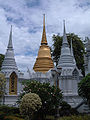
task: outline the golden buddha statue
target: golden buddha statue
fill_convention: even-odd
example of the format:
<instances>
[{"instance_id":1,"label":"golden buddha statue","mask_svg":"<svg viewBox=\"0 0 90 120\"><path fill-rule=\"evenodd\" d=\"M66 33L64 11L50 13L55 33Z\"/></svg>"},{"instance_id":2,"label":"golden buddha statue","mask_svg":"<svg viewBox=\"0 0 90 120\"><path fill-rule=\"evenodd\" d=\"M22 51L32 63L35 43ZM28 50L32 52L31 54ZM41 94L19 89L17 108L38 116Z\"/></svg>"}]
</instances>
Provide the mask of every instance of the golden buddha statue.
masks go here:
<instances>
[{"instance_id":1,"label":"golden buddha statue","mask_svg":"<svg viewBox=\"0 0 90 120\"><path fill-rule=\"evenodd\" d=\"M51 57L51 54L50 49L47 42L45 28L45 15L44 13L43 24L43 31L41 45L38 52L38 58L37 56L36 61L33 68L35 72L40 72L45 73L49 71L50 69L54 67L53 61Z\"/></svg>"}]
</instances>

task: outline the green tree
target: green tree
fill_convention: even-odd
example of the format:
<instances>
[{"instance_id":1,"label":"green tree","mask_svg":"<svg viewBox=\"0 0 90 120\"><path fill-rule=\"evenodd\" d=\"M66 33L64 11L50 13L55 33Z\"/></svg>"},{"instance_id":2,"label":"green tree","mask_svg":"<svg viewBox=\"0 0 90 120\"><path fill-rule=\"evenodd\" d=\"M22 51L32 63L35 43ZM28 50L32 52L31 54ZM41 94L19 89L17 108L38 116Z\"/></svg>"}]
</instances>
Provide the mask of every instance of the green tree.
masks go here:
<instances>
[{"instance_id":1,"label":"green tree","mask_svg":"<svg viewBox=\"0 0 90 120\"><path fill-rule=\"evenodd\" d=\"M80 37L77 36L79 35L75 35L74 33L69 33L68 35L67 33L67 38L70 46L71 40L72 38L72 43L74 55L76 62L78 68L82 70L82 74L84 75L84 65L83 67L84 63L84 56L83 56L85 52L84 45L82 42ZM63 36L55 35L53 35L53 39L52 52L52 56L55 63L56 61L56 66L58 63L58 62L61 52L61 48L62 44Z\"/></svg>"},{"instance_id":2,"label":"green tree","mask_svg":"<svg viewBox=\"0 0 90 120\"><path fill-rule=\"evenodd\" d=\"M1 99L5 91L6 81L4 74L0 73L0 99Z\"/></svg>"},{"instance_id":3,"label":"green tree","mask_svg":"<svg viewBox=\"0 0 90 120\"><path fill-rule=\"evenodd\" d=\"M23 83L24 85L23 91L24 91L20 96L20 100L22 97L22 96L30 92L35 93L39 95L42 101L42 105L41 109L42 115L44 112L44 116L45 115L51 111L53 109L54 109L59 105L60 105L61 100L62 102L62 93L60 89L54 86L50 86L50 84L48 83L41 83L36 81L32 81L28 80L28 81Z\"/></svg>"},{"instance_id":4,"label":"green tree","mask_svg":"<svg viewBox=\"0 0 90 120\"><path fill-rule=\"evenodd\" d=\"M0 54L0 71L1 69L2 63L4 59L4 55L2 54Z\"/></svg>"},{"instance_id":5,"label":"green tree","mask_svg":"<svg viewBox=\"0 0 90 120\"><path fill-rule=\"evenodd\" d=\"M82 98L87 100L87 102L89 105L90 107L90 73L88 74L82 79L78 85L78 92L79 94Z\"/></svg>"},{"instance_id":6,"label":"green tree","mask_svg":"<svg viewBox=\"0 0 90 120\"><path fill-rule=\"evenodd\" d=\"M21 100L20 107L20 113L23 115L28 116L28 120L31 120L34 112L39 110L41 107L42 103L40 98L37 94L33 93L29 93L25 94ZM26 118L26 120L27 120L27 119Z\"/></svg>"}]
</instances>

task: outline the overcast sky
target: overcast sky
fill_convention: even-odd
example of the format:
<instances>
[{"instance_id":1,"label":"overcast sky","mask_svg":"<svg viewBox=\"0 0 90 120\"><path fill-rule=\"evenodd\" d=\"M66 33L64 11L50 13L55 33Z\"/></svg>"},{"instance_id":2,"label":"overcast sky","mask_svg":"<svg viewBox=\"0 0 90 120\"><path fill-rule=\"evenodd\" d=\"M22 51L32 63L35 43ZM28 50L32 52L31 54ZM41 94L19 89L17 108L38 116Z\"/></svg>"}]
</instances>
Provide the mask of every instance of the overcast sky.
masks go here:
<instances>
[{"instance_id":1,"label":"overcast sky","mask_svg":"<svg viewBox=\"0 0 90 120\"><path fill-rule=\"evenodd\" d=\"M11 24L13 27L13 44L16 62L19 69L24 71L25 69L26 71L28 66L31 71L33 69L33 65L34 65L40 44L42 35L43 17L44 12L46 15L46 27L47 39L49 46L52 46L52 35L60 33L61 36L63 32L63 19L65 19L66 23L66 29L67 33L73 32L77 34L84 39L85 35L86 36L90 37L90 0L0 0L0 53L5 54L9 38L10 28Z\"/></svg>"}]
</instances>

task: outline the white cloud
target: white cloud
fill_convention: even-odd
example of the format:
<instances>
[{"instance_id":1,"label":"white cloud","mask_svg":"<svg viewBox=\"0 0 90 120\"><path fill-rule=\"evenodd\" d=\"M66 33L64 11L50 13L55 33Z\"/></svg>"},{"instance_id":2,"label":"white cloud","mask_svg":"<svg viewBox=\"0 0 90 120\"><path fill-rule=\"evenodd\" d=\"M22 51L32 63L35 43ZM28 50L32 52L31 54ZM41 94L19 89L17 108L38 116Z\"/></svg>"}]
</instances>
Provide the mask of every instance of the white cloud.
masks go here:
<instances>
[{"instance_id":1,"label":"white cloud","mask_svg":"<svg viewBox=\"0 0 90 120\"><path fill-rule=\"evenodd\" d=\"M33 70L33 67L35 62L36 56L30 56L32 55L28 56L18 55L20 56L15 56L18 68L20 69L21 67L22 71L26 71L28 67L30 70Z\"/></svg>"},{"instance_id":2,"label":"white cloud","mask_svg":"<svg viewBox=\"0 0 90 120\"><path fill-rule=\"evenodd\" d=\"M0 47L0 53L2 53L4 54L8 43L10 27L11 23L13 26L13 44L15 52L16 57L16 61L19 67L19 69L24 70L28 65L31 70L33 67L33 65L38 52L42 35L42 22L43 24L42 14L45 13L46 15L46 25L47 39L50 46L52 45L52 36L54 32L55 34L60 33L62 36L63 28L63 19L67 20L66 21L66 31L69 32L73 32L77 34L82 37L89 36L90 38L90 1L88 0L63 0L38 0L27 0L29 1L23 0L7 0L3 2L3 0L0 0Z\"/></svg>"}]
</instances>

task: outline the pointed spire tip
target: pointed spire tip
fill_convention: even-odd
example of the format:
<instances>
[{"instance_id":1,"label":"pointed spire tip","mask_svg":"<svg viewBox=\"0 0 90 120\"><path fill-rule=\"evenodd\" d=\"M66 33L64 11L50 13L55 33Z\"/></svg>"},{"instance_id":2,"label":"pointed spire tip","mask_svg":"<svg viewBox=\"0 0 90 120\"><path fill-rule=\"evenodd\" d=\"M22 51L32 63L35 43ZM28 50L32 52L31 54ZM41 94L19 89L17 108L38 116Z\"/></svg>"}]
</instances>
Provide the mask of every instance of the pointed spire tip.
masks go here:
<instances>
[{"instance_id":1,"label":"pointed spire tip","mask_svg":"<svg viewBox=\"0 0 90 120\"><path fill-rule=\"evenodd\" d=\"M64 32L65 33L66 33L65 26L65 20L63 20Z\"/></svg>"},{"instance_id":2,"label":"pointed spire tip","mask_svg":"<svg viewBox=\"0 0 90 120\"><path fill-rule=\"evenodd\" d=\"M65 20L63 20L63 23L65 27Z\"/></svg>"},{"instance_id":3,"label":"pointed spire tip","mask_svg":"<svg viewBox=\"0 0 90 120\"><path fill-rule=\"evenodd\" d=\"M64 18L63 23L65 23L65 19Z\"/></svg>"},{"instance_id":4,"label":"pointed spire tip","mask_svg":"<svg viewBox=\"0 0 90 120\"><path fill-rule=\"evenodd\" d=\"M11 27L9 38L8 48L13 48L12 43L12 24Z\"/></svg>"},{"instance_id":5,"label":"pointed spire tip","mask_svg":"<svg viewBox=\"0 0 90 120\"><path fill-rule=\"evenodd\" d=\"M12 24L11 26L11 32L12 30Z\"/></svg>"},{"instance_id":6,"label":"pointed spire tip","mask_svg":"<svg viewBox=\"0 0 90 120\"><path fill-rule=\"evenodd\" d=\"M45 29L45 14L43 14L43 31L42 38L41 45L44 44L48 45L47 44L47 42Z\"/></svg>"},{"instance_id":7,"label":"pointed spire tip","mask_svg":"<svg viewBox=\"0 0 90 120\"><path fill-rule=\"evenodd\" d=\"M45 26L45 14L43 14L43 26Z\"/></svg>"},{"instance_id":8,"label":"pointed spire tip","mask_svg":"<svg viewBox=\"0 0 90 120\"><path fill-rule=\"evenodd\" d=\"M9 33L12 33L12 24L11 27L11 32Z\"/></svg>"}]
</instances>

